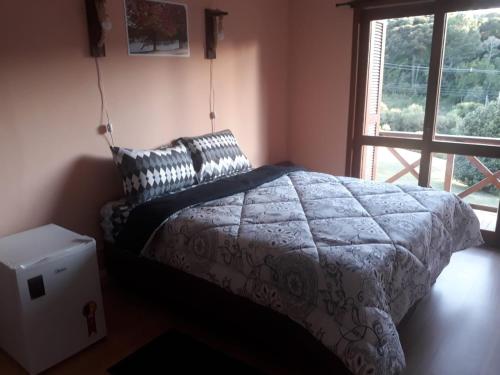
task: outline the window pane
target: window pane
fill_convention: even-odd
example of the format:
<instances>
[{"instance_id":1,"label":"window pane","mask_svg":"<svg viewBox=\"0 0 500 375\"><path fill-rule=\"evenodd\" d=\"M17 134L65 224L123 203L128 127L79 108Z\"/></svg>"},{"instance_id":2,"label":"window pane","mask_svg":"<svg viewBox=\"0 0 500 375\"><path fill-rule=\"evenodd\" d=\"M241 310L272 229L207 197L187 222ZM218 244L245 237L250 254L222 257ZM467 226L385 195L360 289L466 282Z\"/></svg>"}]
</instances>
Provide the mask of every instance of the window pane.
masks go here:
<instances>
[{"instance_id":1,"label":"window pane","mask_svg":"<svg viewBox=\"0 0 500 375\"><path fill-rule=\"evenodd\" d=\"M369 77L367 101L367 109L364 134L369 135L392 136L418 138L422 138L431 48L434 16L419 16L372 21L371 28L369 62Z\"/></svg>"},{"instance_id":2,"label":"window pane","mask_svg":"<svg viewBox=\"0 0 500 375\"><path fill-rule=\"evenodd\" d=\"M486 10L457 12L447 14L446 39L437 125L437 134L464 136L469 138L455 140L460 141L500 144L500 8ZM483 137L491 139L476 140L470 137Z\"/></svg>"},{"instance_id":3,"label":"window pane","mask_svg":"<svg viewBox=\"0 0 500 375\"><path fill-rule=\"evenodd\" d=\"M499 204L500 200L500 159L444 154L433 154L431 174L431 187L453 192L472 205L481 223L481 228L486 230L495 231Z\"/></svg>"},{"instance_id":4,"label":"window pane","mask_svg":"<svg viewBox=\"0 0 500 375\"><path fill-rule=\"evenodd\" d=\"M412 151L404 149L384 147L364 146L363 151L362 178L382 182L387 182L405 184L418 184L418 180L420 161L421 155L419 151Z\"/></svg>"}]
</instances>

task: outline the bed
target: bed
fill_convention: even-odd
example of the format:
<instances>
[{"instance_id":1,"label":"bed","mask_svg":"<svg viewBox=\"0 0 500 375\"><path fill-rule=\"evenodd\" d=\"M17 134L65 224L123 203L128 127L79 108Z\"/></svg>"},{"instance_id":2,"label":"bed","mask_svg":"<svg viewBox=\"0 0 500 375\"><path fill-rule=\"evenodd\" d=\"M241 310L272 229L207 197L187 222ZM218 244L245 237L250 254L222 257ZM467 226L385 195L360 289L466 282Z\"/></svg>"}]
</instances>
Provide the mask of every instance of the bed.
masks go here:
<instances>
[{"instance_id":1,"label":"bed","mask_svg":"<svg viewBox=\"0 0 500 375\"><path fill-rule=\"evenodd\" d=\"M133 206L123 202L109 204L103 211L108 241L114 242L111 268L119 268L118 254L164 266L162 272L180 274L215 285L226 294L241 297L291 319L340 359L353 374L400 374L406 365L396 327L413 305L427 293L455 251L482 244L478 220L470 207L453 194L415 186L378 183L308 171L290 167L265 166L248 172L221 179ZM175 285L183 294L183 284ZM194 290L186 288L188 294Z\"/></svg>"}]
</instances>

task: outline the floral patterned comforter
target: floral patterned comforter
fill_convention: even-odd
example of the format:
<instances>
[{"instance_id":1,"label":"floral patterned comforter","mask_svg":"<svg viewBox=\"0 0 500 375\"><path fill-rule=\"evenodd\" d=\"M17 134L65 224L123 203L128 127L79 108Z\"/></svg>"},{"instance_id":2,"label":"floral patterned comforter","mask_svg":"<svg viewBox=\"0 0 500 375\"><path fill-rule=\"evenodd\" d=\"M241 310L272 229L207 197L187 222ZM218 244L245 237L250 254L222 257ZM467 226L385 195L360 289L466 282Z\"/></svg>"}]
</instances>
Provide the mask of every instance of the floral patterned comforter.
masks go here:
<instances>
[{"instance_id":1,"label":"floral patterned comforter","mask_svg":"<svg viewBox=\"0 0 500 375\"><path fill-rule=\"evenodd\" d=\"M482 243L478 220L469 206L453 194L412 186L399 186L298 170L249 191L181 210L170 217L142 253L145 257L164 263L214 283L234 293L283 313L304 327L342 360L354 374L399 374L405 366L405 360L396 327L412 305L427 293L444 267L448 264L452 252Z\"/></svg>"}]
</instances>

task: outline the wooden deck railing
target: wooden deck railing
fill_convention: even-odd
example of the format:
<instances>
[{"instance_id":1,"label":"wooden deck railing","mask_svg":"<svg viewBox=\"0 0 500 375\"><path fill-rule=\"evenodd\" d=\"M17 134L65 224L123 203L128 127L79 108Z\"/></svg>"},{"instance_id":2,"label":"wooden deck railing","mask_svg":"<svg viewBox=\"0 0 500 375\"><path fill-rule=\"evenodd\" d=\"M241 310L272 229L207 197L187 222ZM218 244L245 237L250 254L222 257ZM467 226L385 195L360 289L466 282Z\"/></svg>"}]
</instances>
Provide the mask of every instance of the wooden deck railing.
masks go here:
<instances>
[{"instance_id":1,"label":"wooden deck railing","mask_svg":"<svg viewBox=\"0 0 500 375\"><path fill-rule=\"evenodd\" d=\"M485 178L457 195L462 198L479 191L490 184L500 190L500 171L493 172L482 163L477 157L471 156L466 156L466 158ZM413 175L418 181L418 173L415 169L420 166L421 159L409 163L395 148L387 147L393 156L402 164L403 168L385 181L391 183L396 181L408 174ZM494 138L479 137L444 135L436 135L434 139L451 142L472 143L479 144L500 145L500 139ZM452 188L452 184L455 160L455 155L447 154L444 183L444 190L450 192ZM398 132L386 131L380 131L379 136L385 136L420 139L422 135L417 133ZM480 209L493 212L497 212L499 208L477 204L473 207Z\"/></svg>"},{"instance_id":2,"label":"wooden deck railing","mask_svg":"<svg viewBox=\"0 0 500 375\"><path fill-rule=\"evenodd\" d=\"M437 141L441 141L463 143L469 143L474 144L487 145L500 146L500 138L481 137L471 136L449 135L436 134L433 138ZM394 137L403 138L418 139L422 139L422 133L411 132L391 131L387 131L379 130L377 135L384 137Z\"/></svg>"}]
</instances>

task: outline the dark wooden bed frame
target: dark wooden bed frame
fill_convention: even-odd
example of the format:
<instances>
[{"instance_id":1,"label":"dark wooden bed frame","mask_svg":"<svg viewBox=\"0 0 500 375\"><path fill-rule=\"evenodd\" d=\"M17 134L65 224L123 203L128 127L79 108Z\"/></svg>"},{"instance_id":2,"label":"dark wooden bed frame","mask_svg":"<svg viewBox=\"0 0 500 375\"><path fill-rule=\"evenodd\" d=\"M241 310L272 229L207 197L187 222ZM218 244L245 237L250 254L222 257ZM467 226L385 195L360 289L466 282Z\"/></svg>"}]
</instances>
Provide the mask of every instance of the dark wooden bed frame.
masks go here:
<instances>
[{"instance_id":1,"label":"dark wooden bed frame","mask_svg":"<svg viewBox=\"0 0 500 375\"><path fill-rule=\"evenodd\" d=\"M346 375L350 373L338 358L310 334L306 329L279 313L224 290L216 285L173 268L116 248L108 243L105 248L106 268L112 279L128 289L154 299L160 299L189 318L195 319L197 324L205 324L217 330L222 329L226 332L234 332L240 340L250 340L264 345L266 351L271 350L276 357L292 359L298 366L294 366L294 373Z\"/></svg>"}]
</instances>

